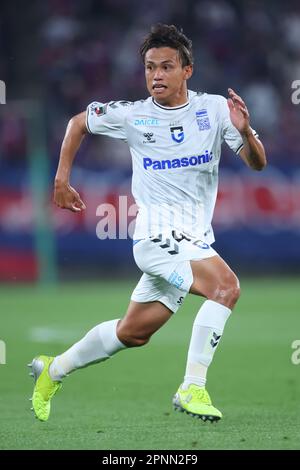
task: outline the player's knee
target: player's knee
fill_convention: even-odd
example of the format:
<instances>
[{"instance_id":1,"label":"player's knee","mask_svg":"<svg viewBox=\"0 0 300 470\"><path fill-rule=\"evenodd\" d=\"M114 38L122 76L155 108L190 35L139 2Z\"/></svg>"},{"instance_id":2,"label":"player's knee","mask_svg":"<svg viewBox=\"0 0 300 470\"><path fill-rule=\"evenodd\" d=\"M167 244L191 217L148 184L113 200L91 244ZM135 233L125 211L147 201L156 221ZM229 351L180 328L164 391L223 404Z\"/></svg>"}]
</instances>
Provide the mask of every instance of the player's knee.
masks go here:
<instances>
[{"instance_id":1,"label":"player's knee","mask_svg":"<svg viewBox=\"0 0 300 470\"><path fill-rule=\"evenodd\" d=\"M215 300L215 301L224 305L231 309L235 306L240 296L240 287L238 278L234 274L223 280L223 282L220 282L214 292L213 292L211 300Z\"/></svg>"},{"instance_id":2,"label":"player's knee","mask_svg":"<svg viewBox=\"0 0 300 470\"><path fill-rule=\"evenodd\" d=\"M229 289L228 295L230 303L232 306L233 307L237 302L240 296L240 288L239 284L238 284L231 286Z\"/></svg>"}]
</instances>

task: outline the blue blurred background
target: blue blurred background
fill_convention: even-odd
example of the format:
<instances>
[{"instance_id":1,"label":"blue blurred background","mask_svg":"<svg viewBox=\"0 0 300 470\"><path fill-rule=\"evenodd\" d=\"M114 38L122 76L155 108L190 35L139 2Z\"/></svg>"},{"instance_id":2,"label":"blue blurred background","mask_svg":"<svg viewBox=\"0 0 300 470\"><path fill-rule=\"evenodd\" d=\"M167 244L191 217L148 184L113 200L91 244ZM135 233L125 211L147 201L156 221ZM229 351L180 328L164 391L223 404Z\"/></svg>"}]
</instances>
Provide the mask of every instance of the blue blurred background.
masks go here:
<instances>
[{"instance_id":1,"label":"blue blurred background","mask_svg":"<svg viewBox=\"0 0 300 470\"><path fill-rule=\"evenodd\" d=\"M58 161L60 147L68 120L74 115L84 110L90 101L133 100L147 97L143 68L138 52L139 45L153 23L163 22L183 27L185 34L193 40L195 71L188 88L226 96L229 86L245 99L251 114L251 124L258 132L266 148L269 165L262 173L250 171L224 144L220 175L220 187L214 222L217 242L214 246L235 271L251 274L300 274L300 144L299 140L300 106L292 103L292 82L300 78L300 5L298 1L283 2L279 1L231 0L202 1L144 0L45 0L32 2L4 1L0 6L0 79L6 83L6 104L0 104L0 278L1 282L36 281L113 276L125 277L137 271L132 256L132 242L130 237L119 239L111 239L99 239L100 205L106 203L115 209L118 223L131 223L135 217L120 204L119 196L128 196L128 209L134 202L130 195L131 159L126 144L101 137L87 136L77 156L72 177L72 184L80 193L87 206L86 212L80 215L56 209L51 202L53 180Z\"/></svg>"}]
</instances>

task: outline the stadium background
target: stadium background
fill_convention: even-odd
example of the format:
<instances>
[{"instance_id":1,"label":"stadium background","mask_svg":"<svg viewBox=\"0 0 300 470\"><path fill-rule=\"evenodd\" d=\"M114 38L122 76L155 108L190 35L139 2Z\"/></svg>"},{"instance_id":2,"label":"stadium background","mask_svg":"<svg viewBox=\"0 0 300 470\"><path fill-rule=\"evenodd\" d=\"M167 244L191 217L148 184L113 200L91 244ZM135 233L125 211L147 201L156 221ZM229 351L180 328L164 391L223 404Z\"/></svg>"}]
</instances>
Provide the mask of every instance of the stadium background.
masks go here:
<instances>
[{"instance_id":1,"label":"stadium background","mask_svg":"<svg viewBox=\"0 0 300 470\"><path fill-rule=\"evenodd\" d=\"M297 367L290 364L291 342L299 336L299 306L298 285L300 269L299 233L300 229L300 185L299 150L300 107L292 103L292 82L300 77L300 10L298 1L229 1L117 0L47 0L33 1L24 9L25 2L7 1L0 4L0 79L6 83L6 104L0 104L0 237L1 325L0 336L7 344L7 365L1 367L7 395L13 396L14 372L21 369L21 361L45 347L55 354L102 318L115 318L114 309L123 312L139 273L133 262L131 238L100 240L96 233L100 218L97 206L109 202L119 213L119 196L128 195L128 205L133 203L130 193L131 163L128 149L123 143L99 137L87 137L76 159L71 183L79 191L87 205L86 213L79 215L57 210L51 203L53 178L56 170L61 142L69 119L95 100L140 99L147 96L138 47L152 22L176 23L193 40L195 71L188 88L226 95L230 86L245 99L251 114L251 124L258 132L265 146L269 164L264 172L251 172L224 145L220 174L220 188L214 222L217 241L215 248L241 277L246 299L240 308L250 314L246 319L237 320L242 332L251 331L254 337L243 359L249 358L256 347L260 363L263 331L270 347L267 363L261 365L260 378L269 370L271 380L277 373L274 360L287 380L280 392L294 403L299 384L296 374ZM224 343L215 371L222 375L222 367L236 351L233 347L240 330L234 325L227 335L232 348ZM30 447L25 438L16 439L12 428L12 439L0 441L0 448ZM190 322L182 348L184 358L191 324L198 305L194 298L194 310L182 307ZM21 410L23 392L29 393L24 381L17 399ZM15 414L12 403L7 409L8 420ZM106 448L118 448L112 437ZM50 440L40 446L60 447ZM81 301L88 321L82 322ZM291 440L274 445L294 446ZM136 438L119 446L129 448ZM149 363L157 357L150 350ZM205 444L210 449L213 445L209 438ZM179 330L185 327L176 319ZM292 406L285 411L293 416ZM109 294L116 298L112 306ZM65 448L73 446L66 439ZM284 310L285 323L280 322ZM147 448L147 440L139 448ZM284 329L285 339L279 336Z\"/></svg>"}]
</instances>

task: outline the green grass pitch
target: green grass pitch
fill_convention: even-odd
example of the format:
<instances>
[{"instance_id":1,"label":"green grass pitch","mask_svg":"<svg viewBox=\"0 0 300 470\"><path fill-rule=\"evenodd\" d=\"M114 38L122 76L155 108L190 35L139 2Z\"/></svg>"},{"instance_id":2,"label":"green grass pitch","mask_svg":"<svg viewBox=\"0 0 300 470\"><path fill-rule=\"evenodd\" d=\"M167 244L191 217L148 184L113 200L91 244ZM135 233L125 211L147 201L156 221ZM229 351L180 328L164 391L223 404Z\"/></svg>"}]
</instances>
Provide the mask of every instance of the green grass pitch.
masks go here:
<instances>
[{"instance_id":1,"label":"green grass pitch","mask_svg":"<svg viewBox=\"0 0 300 470\"><path fill-rule=\"evenodd\" d=\"M33 382L29 377L26 365L36 355L42 353L56 355L80 338L93 326L105 320L121 317L126 309L131 292L136 282L124 282L62 285L56 288L41 289L23 286L2 286L0 290L1 302L1 320L0 339L6 342L7 364L0 366L0 449L97 449L101 450L146 449L300 449L300 407L299 403L300 365L292 365L292 342L300 337L300 306L299 279L261 279L256 281L241 279L242 296L228 323L208 375L208 389L214 404L223 411L223 420L216 424L205 423L172 410L171 399L182 379L193 319L203 299L189 295L181 309L152 339L144 348L123 351L108 361L76 372L65 379L63 389L53 400L50 420L44 424L34 419L28 399L31 395Z\"/></svg>"}]
</instances>

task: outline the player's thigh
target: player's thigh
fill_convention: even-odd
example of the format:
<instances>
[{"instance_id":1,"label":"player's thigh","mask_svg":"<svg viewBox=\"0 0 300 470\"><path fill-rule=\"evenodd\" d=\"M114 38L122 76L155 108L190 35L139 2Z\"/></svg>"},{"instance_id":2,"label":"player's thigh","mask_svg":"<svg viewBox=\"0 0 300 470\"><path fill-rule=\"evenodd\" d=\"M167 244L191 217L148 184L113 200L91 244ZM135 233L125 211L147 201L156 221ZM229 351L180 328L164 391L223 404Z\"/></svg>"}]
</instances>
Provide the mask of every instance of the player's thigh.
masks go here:
<instances>
[{"instance_id":1,"label":"player's thigh","mask_svg":"<svg viewBox=\"0 0 300 470\"><path fill-rule=\"evenodd\" d=\"M193 237L175 233L175 239L173 233L167 237L163 237L161 233L156 237L140 241L134 248L134 252L135 260L138 266L147 273L145 276L152 280L148 287L154 292L153 300L158 300L157 295L157 291L155 283L161 281L154 281L151 279L161 279L169 285L181 292L183 299L187 292L202 296L220 303L230 308L234 307L239 295L239 283L237 277L225 262L217 253L213 248L206 243ZM169 299L173 296L175 298L176 294L172 291L167 300L167 307L172 302L172 308L176 307L177 303ZM148 299L149 295L149 289L144 289L142 297ZM143 287L147 287L144 281Z\"/></svg>"},{"instance_id":2,"label":"player's thigh","mask_svg":"<svg viewBox=\"0 0 300 470\"><path fill-rule=\"evenodd\" d=\"M145 278L143 288L146 280L150 279L150 290L153 291L153 300L158 300L156 297L157 293L156 284L161 279L166 283L164 290L167 290L166 285L172 286L178 290L183 297L189 292L193 281L193 275L190 263L193 259L197 260L209 258L217 255L216 251L206 243L194 237L188 237L180 232L179 234L173 230L172 233L161 234L139 241L134 247L134 255L135 261L138 266L145 274L141 279ZM176 307L177 303L172 302L172 307ZM158 281L151 280L156 278ZM171 293L176 297L175 293ZM140 300L135 298L132 300Z\"/></svg>"},{"instance_id":3,"label":"player's thigh","mask_svg":"<svg viewBox=\"0 0 300 470\"><path fill-rule=\"evenodd\" d=\"M236 275L222 258L218 255L206 259L198 260L192 260L190 261L193 277L193 282L190 289L190 292L197 295L201 295L208 298L219 298L226 294L226 292L233 291L238 295L239 291L239 281Z\"/></svg>"},{"instance_id":4,"label":"player's thigh","mask_svg":"<svg viewBox=\"0 0 300 470\"><path fill-rule=\"evenodd\" d=\"M155 276L144 273L140 279L131 296L131 300L126 314L120 323L118 329L118 334L123 335L123 339L131 340L142 339L149 339L153 333L155 333L181 306L186 294L170 284L159 276Z\"/></svg>"},{"instance_id":5,"label":"player's thigh","mask_svg":"<svg viewBox=\"0 0 300 470\"><path fill-rule=\"evenodd\" d=\"M128 307L126 314L120 322L118 326L118 336L126 339L147 339L169 320L173 312L165 305L158 301L144 302L142 303L131 300Z\"/></svg>"}]
</instances>

